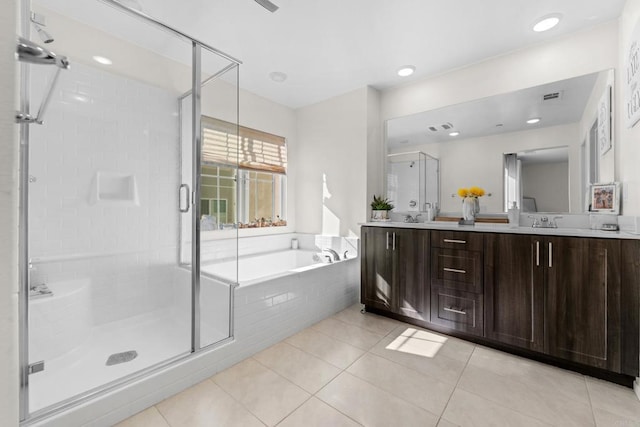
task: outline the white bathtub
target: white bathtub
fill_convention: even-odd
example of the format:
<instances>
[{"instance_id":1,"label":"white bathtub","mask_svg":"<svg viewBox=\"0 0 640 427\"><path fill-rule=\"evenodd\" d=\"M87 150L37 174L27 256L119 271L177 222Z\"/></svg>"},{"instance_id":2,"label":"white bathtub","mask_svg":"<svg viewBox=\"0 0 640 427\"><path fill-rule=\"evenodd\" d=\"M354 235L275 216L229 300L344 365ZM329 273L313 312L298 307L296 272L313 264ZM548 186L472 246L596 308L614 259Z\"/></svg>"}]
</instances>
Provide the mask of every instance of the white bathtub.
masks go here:
<instances>
[{"instance_id":1,"label":"white bathtub","mask_svg":"<svg viewBox=\"0 0 640 427\"><path fill-rule=\"evenodd\" d=\"M318 251L297 249L297 250L290 249L261 254L239 257L237 264L235 260L204 263L201 267L201 273L230 282L236 282L236 275L238 275L237 280L241 287L284 276L294 274L328 265L329 263L318 260Z\"/></svg>"}]
</instances>

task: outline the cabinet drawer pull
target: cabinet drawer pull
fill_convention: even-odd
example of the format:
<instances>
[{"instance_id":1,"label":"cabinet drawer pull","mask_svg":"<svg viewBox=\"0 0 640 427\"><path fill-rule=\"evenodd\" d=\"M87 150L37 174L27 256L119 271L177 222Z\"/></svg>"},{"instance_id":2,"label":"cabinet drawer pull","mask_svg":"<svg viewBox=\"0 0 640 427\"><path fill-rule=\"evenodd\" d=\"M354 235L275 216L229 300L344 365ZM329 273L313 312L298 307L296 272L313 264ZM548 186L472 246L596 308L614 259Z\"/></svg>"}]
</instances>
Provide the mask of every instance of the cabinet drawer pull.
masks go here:
<instances>
[{"instance_id":1,"label":"cabinet drawer pull","mask_svg":"<svg viewBox=\"0 0 640 427\"><path fill-rule=\"evenodd\" d=\"M392 248L395 252L396 248L396 234L397 233L393 232L392 239Z\"/></svg>"},{"instance_id":2,"label":"cabinet drawer pull","mask_svg":"<svg viewBox=\"0 0 640 427\"><path fill-rule=\"evenodd\" d=\"M467 314L466 311L462 310L463 309L458 309L451 307L443 307L443 310L448 312L452 312L458 314L466 315Z\"/></svg>"},{"instance_id":3,"label":"cabinet drawer pull","mask_svg":"<svg viewBox=\"0 0 640 427\"><path fill-rule=\"evenodd\" d=\"M549 248L548 254L549 252L549 263L548 265L551 269L553 262L552 264L553 254L552 256L553 251L553 247L551 242L550 241L548 246Z\"/></svg>"},{"instance_id":4,"label":"cabinet drawer pull","mask_svg":"<svg viewBox=\"0 0 640 427\"><path fill-rule=\"evenodd\" d=\"M464 240L450 239L443 239L444 243L451 243L464 244L468 243Z\"/></svg>"},{"instance_id":5,"label":"cabinet drawer pull","mask_svg":"<svg viewBox=\"0 0 640 427\"><path fill-rule=\"evenodd\" d=\"M386 250L390 249L389 248L389 232L386 232Z\"/></svg>"},{"instance_id":6,"label":"cabinet drawer pull","mask_svg":"<svg viewBox=\"0 0 640 427\"><path fill-rule=\"evenodd\" d=\"M444 267L443 270L447 272L451 272L455 273L466 274L466 271L464 270L450 268Z\"/></svg>"},{"instance_id":7,"label":"cabinet drawer pull","mask_svg":"<svg viewBox=\"0 0 640 427\"><path fill-rule=\"evenodd\" d=\"M536 266L539 266L540 264L540 242L538 241L536 241Z\"/></svg>"}]
</instances>

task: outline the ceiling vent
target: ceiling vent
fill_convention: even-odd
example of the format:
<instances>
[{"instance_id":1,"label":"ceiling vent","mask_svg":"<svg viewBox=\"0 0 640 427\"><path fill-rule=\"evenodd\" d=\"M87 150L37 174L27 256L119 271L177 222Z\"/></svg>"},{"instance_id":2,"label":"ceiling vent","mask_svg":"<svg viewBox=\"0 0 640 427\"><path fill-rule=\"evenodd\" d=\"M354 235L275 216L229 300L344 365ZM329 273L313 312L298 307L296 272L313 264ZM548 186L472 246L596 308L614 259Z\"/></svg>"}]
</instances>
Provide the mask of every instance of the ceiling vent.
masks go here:
<instances>
[{"instance_id":1,"label":"ceiling vent","mask_svg":"<svg viewBox=\"0 0 640 427\"><path fill-rule=\"evenodd\" d=\"M453 128L453 124L449 122L444 123L439 125L431 125L427 128L431 131L433 132L437 132L441 129L440 128L443 130L449 130Z\"/></svg>"},{"instance_id":2,"label":"ceiling vent","mask_svg":"<svg viewBox=\"0 0 640 427\"><path fill-rule=\"evenodd\" d=\"M559 92L554 92L546 94L544 94L542 98L543 102L547 101L551 101L558 100L562 99L563 91L557 91Z\"/></svg>"}]
</instances>

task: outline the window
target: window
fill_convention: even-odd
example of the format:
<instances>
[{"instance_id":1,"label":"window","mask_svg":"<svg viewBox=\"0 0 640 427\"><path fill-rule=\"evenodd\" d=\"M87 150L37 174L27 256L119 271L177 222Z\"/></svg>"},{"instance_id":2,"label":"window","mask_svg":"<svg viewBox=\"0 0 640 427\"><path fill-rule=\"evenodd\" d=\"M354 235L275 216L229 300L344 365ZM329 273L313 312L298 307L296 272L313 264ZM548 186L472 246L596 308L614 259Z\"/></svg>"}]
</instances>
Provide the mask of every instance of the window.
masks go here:
<instances>
[{"instance_id":1,"label":"window","mask_svg":"<svg viewBox=\"0 0 640 427\"><path fill-rule=\"evenodd\" d=\"M240 228L285 225L287 151L285 138L208 117L202 116L202 141L201 212L210 229L223 228L237 222Z\"/></svg>"}]
</instances>

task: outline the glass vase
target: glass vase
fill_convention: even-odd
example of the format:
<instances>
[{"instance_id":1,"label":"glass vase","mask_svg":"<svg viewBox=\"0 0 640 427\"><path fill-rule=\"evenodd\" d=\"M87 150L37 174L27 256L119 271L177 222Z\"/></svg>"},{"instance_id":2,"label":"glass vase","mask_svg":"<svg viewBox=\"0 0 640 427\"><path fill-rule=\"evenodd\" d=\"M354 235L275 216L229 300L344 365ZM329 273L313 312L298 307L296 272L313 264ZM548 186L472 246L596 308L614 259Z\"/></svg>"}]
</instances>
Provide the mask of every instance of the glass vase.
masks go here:
<instances>
[{"instance_id":1,"label":"glass vase","mask_svg":"<svg viewBox=\"0 0 640 427\"><path fill-rule=\"evenodd\" d=\"M476 213L476 204L477 198L473 197L465 197L462 202L462 215L464 220L470 221L475 219Z\"/></svg>"}]
</instances>

